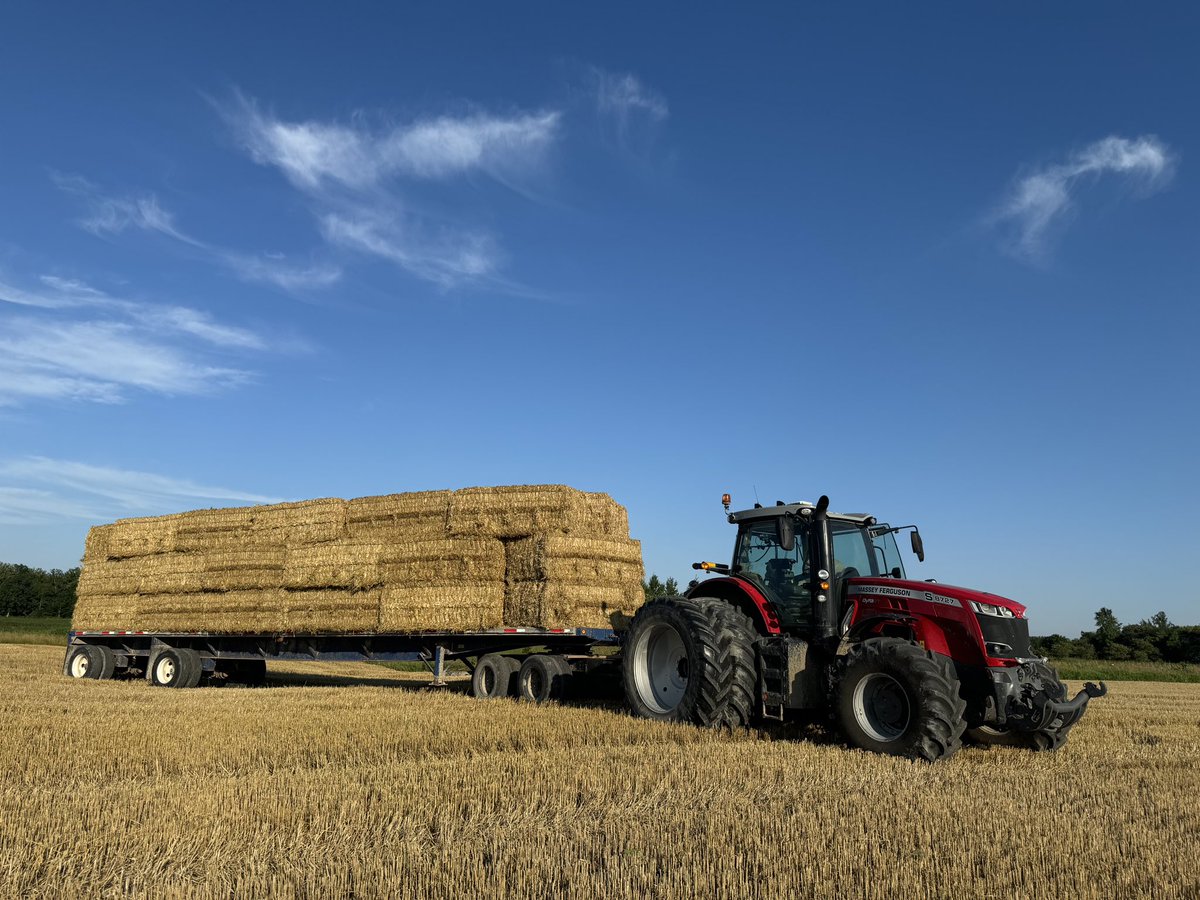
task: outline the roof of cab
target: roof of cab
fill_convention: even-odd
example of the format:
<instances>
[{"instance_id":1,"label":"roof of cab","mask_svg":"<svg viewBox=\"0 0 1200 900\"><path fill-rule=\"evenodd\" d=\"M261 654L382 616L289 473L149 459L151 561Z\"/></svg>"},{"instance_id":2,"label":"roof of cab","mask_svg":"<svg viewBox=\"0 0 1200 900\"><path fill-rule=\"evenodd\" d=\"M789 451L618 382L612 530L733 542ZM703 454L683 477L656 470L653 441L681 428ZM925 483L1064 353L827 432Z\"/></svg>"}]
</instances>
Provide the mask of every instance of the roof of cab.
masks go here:
<instances>
[{"instance_id":1,"label":"roof of cab","mask_svg":"<svg viewBox=\"0 0 1200 900\"><path fill-rule=\"evenodd\" d=\"M802 508L815 508L813 503L801 501L788 504L779 504L729 513L729 521L733 523L758 519L777 517L782 514L799 515ZM876 520L873 515L862 513L846 513L828 512L828 518L853 522L858 525L874 524Z\"/></svg>"}]
</instances>

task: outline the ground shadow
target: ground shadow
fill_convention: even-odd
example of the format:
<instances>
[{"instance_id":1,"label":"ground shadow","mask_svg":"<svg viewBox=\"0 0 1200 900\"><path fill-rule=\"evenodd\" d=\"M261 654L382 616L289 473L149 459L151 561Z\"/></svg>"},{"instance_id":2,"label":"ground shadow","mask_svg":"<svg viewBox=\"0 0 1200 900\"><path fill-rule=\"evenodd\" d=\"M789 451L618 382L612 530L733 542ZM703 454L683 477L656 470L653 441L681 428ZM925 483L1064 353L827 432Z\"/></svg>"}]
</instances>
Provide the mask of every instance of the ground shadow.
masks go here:
<instances>
[{"instance_id":1,"label":"ground shadow","mask_svg":"<svg viewBox=\"0 0 1200 900\"><path fill-rule=\"evenodd\" d=\"M367 676L269 671L264 687L340 687L363 686L393 688L409 691L441 690L453 693L468 693L470 686L469 680L457 679L440 688L431 688L432 675L425 679L413 679L379 678Z\"/></svg>"}]
</instances>

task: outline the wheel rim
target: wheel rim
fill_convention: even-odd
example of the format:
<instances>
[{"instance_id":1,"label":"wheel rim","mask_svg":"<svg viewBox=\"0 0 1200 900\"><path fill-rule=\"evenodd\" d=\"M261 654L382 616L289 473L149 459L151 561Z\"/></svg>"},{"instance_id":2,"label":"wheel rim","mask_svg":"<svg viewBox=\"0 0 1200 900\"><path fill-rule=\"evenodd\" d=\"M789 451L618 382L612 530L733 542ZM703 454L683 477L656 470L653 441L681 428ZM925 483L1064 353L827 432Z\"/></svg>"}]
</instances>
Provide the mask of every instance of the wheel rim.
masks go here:
<instances>
[{"instance_id":1,"label":"wheel rim","mask_svg":"<svg viewBox=\"0 0 1200 900\"><path fill-rule=\"evenodd\" d=\"M642 702L657 714L668 714L677 709L682 701L687 688L690 665L683 637L675 627L665 622L657 622L641 633L632 649L635 687Z\"/></svg>"},{"instance_id":2,"label":"wheel rim","mask_svg":"<svg viewBox=\"0 0 1200 900\"><path fill-rule=\"evenodd\" d=\"M528 695L534 699L541 699L543 695L545 684L545 674L537 667L535 666L530 668L527 677L527 685Z\"/></svg>"},{"instance_id":3,"label":"wheel rim","mask_svg":"<svg viewBox=\"0 0 1200 900\"><path fill-rule=\"evenodd\" d=\"M90 660L85 652L78 652L73 656L70 666L70 672L73 678L86 678L90 669Z\"/></svg>"},{"instance_id":4,"label":"wheel rim","mask_svg":"<svg viewBox=\"0 0 1200 900\"><path fill-rule=\"evenodd\" d=\"M911 709L907 693L899 682L891 676L883 673L872 673L861 680L856 686L853 697L853 710L857 722L866 734L874 740L883 743L894 741L903 735L907 729L911 718Z\"/></svg>"},{"instance_id":5,"label":"wheel rim","mask_svg":"<svg viewBox=\"0 0 1200 900\"><path fill-rule=\"evenodd\" d=\"M165 685L170 684L174 681L177 672L177 668L175 660L168 656L163 656L156 662L155 671L156 680L161 684Z\"/></svg>"},{"instance_id":6,"label":"wheel rim","mask_svg":"<svg viewBox=\"0 0 1200 900\"><path fill-rule=\"evenodd\" d=\"M488 697L492 696L495 691L497 680L496 670L489 665L484 667L481 672L480 683L481 692L482 696Z\"/></svg>"}]
</instances>

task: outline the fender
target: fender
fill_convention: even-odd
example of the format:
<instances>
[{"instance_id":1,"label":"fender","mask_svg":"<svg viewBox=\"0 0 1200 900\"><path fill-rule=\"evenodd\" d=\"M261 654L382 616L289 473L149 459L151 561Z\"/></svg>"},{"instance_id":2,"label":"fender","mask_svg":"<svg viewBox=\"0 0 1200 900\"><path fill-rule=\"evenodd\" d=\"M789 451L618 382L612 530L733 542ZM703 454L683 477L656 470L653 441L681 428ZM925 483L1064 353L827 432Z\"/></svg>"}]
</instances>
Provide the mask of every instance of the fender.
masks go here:
<instances>
[{"instance_id":1,"label":"fender","mask_svg":"<svg viewBox=\"0 0 1200 900\"><path fill-rule=\"evenodd\" d=\"M780 620L771 603L759 589L744 579L733 576L705 580L690 588L685 596L690 597L709 597L724 600L745 612L754 622L758 631L763 634L776 635L782 633Z\"/></svg>"},{"instance_id":2,"label":"fender","mask_svg":"<svg viewBox=\"0 0 1200 900\"><path fill-rule=\"evenodd\" d=\"M855 622L845 637L844 642L853 642L879 636L896 636L906 634L926 649L947 656L952 656L946 637L942 630L926 618L909 614L901 611L880 611Z\"/></svg>"}]
</instances>

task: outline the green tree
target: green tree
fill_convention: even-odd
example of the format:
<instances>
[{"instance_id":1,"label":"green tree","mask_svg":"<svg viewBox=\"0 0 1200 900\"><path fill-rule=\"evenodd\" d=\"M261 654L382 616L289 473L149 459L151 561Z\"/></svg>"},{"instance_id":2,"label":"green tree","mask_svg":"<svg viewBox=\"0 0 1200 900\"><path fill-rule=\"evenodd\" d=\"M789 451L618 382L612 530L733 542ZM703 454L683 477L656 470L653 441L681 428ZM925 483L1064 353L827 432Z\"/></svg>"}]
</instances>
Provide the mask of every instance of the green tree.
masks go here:
<instances>
[{"instance_id":1,"label":"green tree","mask_svg":"<svg viewBox=\"0 0 1200 900\"><path fill-rule=\"evenodd\" d=\"M643 581L643 586L645 597L647 601L659 598L679 595L679 589L677 581L669 576L664 582L655 574L651 574L648 579Z\"/></svg>"},{"instance_id":2,"label":"green tree","mask_svg":"<svg viewBox=\"0 0 1200 900\"><path fill-rule=\"evenodd\" d=\"M1119 638L1122 626L1118 619L1110 608L1102 607L1095 615L1095 622L1097 627L1096 636L1102 643L1113 643Z\"/></svg>"},{"instance_id":3,"label":"green tree","mask_svg":"<svg viewBox=\"0 0 1200 900\"><path fill-rule=\"evenodd\" d=\"M27 616L32 614L37 604L36 580L34 570L27 566L18 564L0 564L0 615L9 616Z\"/></svg>"}]
</instances>

